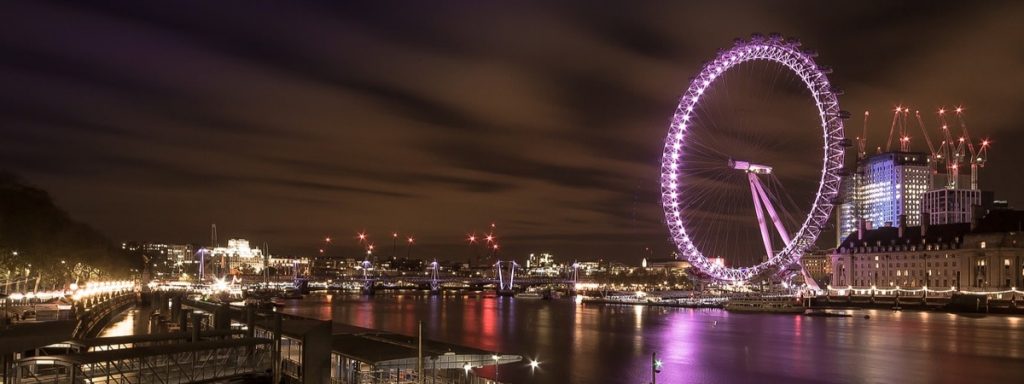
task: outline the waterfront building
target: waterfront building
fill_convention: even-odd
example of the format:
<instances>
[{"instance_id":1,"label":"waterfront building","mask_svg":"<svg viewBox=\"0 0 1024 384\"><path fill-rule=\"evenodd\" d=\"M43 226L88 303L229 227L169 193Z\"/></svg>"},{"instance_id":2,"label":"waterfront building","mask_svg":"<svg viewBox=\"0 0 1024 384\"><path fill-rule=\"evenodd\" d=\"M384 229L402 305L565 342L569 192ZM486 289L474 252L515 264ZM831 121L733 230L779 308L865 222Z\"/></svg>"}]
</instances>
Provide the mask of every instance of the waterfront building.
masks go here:
<instances>
[{"instance_id":1,"label":"waterfront building","mask_svg":"<svg viewBox=\"0 0 1024 384\"><path fill-rule=\"evenodd\" d=\"M215 261L222 271L232 274L253 274L262 272L267 263L264 257L264 253L260 248L250 246L249 240L243 239L229 239L227 247L214 247L209 252L211 257L207 262Z\"/></svg>"},{"instance_id":2,"label":"waterfront building","mask_svg":"<svg viewBox=\"0 0 1024 384\"><path fill-rule=\"evenodd\" d=\"M844 195L838 211L839 239L844 239L856 230L861 222L866 222L869 228L898 224L901 216L904 217L908 226L920 226L921 200L926 191L932 189L933 181L928 154L916 152L887 152L865 157L857 162L856 171L843 188Z\"/></svg>"},{"instance_id":3,"label":"waterfront building","mask_svg":"<svg viewBox=\"0 0 1024 384\"><path fill-rule=\"evenodd\" d=\"M283 276L302 276L310 274L310 260L306 258L276 257L272 256L268 258L268 267L271 268L272 275Z\"/></svg>"},{"instance_id":4,"label":"waterfront building","mask_svg":"<svg viewBox=\"0 0 1024 384\"><path fill-rule=\"evenodd\" d=\"M935 289L949 289L986 291L1024 287L1024 233L1020 232L1024 224L1024 211L993 210L974 223L962 223L931 225L926 222L921 226L887 226L880 228L859 230L847 237L831 256L832 270L832 286L865 289L874 287L887 289L897 287L910 289L924 287Z\"/></svg>"},{"instance_id":5,"label":"waterfront building","mask_svg":"<svg viewBox=\"0 0 1024 384\"><path fill-rule=\"evenodd\" d=\"M832 274L832 266L831 251L816 251L805 255L801 258L800 263L810 276L817 282L821 284L829 284Z\"/></svg>"}]
</instances>

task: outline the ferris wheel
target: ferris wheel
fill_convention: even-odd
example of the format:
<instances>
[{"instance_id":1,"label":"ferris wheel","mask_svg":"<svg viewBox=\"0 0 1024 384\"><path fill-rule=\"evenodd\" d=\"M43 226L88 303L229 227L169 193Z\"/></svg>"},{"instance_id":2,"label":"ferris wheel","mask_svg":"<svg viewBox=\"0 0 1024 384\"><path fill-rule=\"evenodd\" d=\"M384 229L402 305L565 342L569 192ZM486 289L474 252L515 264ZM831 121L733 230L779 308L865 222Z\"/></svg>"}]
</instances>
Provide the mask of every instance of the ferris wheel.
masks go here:
<instances>
[{"instance_id":1,"label":"ferris wheel","mask_svg":"<svg viewBox=\"0 0 1024 384\"><path fill-rule=\"evenodd\" d=\"M721 51L701 69L682 96L671 122L664 148L660 178L663 208L670 234L681 256L706 275L722 281L747 281L766 272L779 271L794 264L813 247L828 221L839 192L845 145L842 120L849 114L839 109L838 94L827 78L828 69L815 63L813 53L800 50L800 42L775 35L768 36L754 35L749 39L737 39L732 47ZM750 88L735 78L734 72L748 75L749 84L770 84L765 88L781 93L782 97L767 95L759 99L765 106L763 116L751 115L745 99L734 96ZM792 198L788 186L802 183L807 186L802 198ZM778 92L776 78L790 78L792 85ZM771 113L776 105L791 105L794 110L784 113ZM795 149L788 142L799 139L806 141ZM745 248L736 244L751 243Z\"/></svg>"}]
</instances>

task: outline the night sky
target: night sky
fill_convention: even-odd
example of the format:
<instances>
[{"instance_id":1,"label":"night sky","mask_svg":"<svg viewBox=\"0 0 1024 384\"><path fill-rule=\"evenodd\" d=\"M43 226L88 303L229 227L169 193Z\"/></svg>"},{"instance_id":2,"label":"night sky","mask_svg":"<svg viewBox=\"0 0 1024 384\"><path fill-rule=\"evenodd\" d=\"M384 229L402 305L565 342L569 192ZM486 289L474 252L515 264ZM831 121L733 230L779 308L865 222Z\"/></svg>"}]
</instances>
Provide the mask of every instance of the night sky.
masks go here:
<instances>
[{"instance_id":1,"label":"night sky","mask_svg":"<svg viewBox=\"0 0 1024 384\"><path fill-rule=\"evenodd\" d=\"M221 239L244 236L279 253L312 255L325 235L335 238L336 253L357 256L355 234L365 229L381 248L391 248L390 232L416 237L413 255L464 259L469 252L463 238L496 222L503 253L519 258L530 252L551 251L561 258L638 260L642 247L652 247L659 258L671 251L659 203L658 176L662 142L679 95L702 63L750 32L780 32L819 52L818 63L834 68L831 80L845 91L840 104L855 116L846 123L849 138L859 135L863 110L873 111L869 147L883 145L894 105L902 104L921 109L932 126L937 107L963 104L974 135L995 141L981 185L1017 207L1024 206L1024 185L1016 170L1024 161L1024 2L917 1L781 2L577 2L375 2L340 8L317 2L255 1L93 2L4 1L0 15L0 166L49 191L74 217L95 226L115 240L208 243L210 223L217 223Z\"/></svg>"}]
</instances>

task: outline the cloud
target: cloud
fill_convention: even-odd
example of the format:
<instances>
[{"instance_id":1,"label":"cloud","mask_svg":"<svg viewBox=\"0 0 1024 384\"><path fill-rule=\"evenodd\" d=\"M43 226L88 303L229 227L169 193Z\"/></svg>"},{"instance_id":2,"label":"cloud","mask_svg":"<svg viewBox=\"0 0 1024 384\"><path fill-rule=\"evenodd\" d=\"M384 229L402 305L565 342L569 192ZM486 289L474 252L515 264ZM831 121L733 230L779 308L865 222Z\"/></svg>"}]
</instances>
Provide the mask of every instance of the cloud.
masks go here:
<instances>
[{"instance_id":1,"label":"cloud","mask_svg":"<svg viewBox=\"0 0 1024 384\"><path fill-rule=\"evenodd\" d=\"M805 48L820 51L819 62L835 69L830 79L846 91L840 102L856 116L871 108L871 147L888 133L886 111L900 101L927 111L941 104L965 103L974 136L991 136L996 141L981 180L1006 199L1024 197L1024 186L1011 178L996 178L1024 160L1013 145L1022 139L1019 131L1024 35L1015 19L1023 6L1015 2L845 3L794 2L775 4L732 2L615 4L571 3L486 3L252 4L243 9L227 3L193 2L175 3L21 1L7 4L0 18L0 93L0 164L47 188L72 212L116 238L202 242L209 224L286 252L309 253L320 235L361 231L416 233L425 253L461 255L461 235L496 220L510 256L546 248L576 256L630 259L644 246L654 246L662 257L670 251L659 202L658 168L668 122L689 77L735 37L776 31L802 38ZM734 76L705 113L717 151L768 159L787 189L808 190L817 180L813 147L815 127L793 117L811 106L793 79L774 82L771 67L754 65ZM744 188L722 187L722 196L743 196ZM847 121L847 132L860 132L860 120Z\"/></svg>"}]
</instances>

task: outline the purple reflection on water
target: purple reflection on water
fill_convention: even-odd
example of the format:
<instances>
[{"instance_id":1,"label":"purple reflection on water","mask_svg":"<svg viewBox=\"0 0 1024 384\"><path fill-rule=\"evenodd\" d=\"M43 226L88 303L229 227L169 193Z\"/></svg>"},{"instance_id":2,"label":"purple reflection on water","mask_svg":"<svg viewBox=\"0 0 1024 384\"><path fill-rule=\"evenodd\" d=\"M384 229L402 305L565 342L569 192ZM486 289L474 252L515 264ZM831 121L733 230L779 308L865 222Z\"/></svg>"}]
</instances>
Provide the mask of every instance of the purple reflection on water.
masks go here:
<instances>
[{"instance_id":1,"label":"purple reflection on water","mask_svg":"<svg viewBox=\"0 0 1024 384\"><path fill-rule=\"evenodd\" d=\"M521 300L471 295L447 295L440 297L411 294L379 294L372 299L358 296L335 297L332 302L308 300L291 304L283 312L322 317L326 304L336 322L412 335L417 320L424 320L426 337L504 353L520 354L525 358L522 363L501 366L500 381L516 383L649 383L651 352L657 351L665 366L658 378L658 383L752 383L973 382L1017 382L1024 374L1024 320L1018 317L993 316L973 318L938 313L863 311L851 318L812 318L790 315L734 314L723 311L612 305L578 305L569 300ZM532 371L527 361L535 356L542 364ZM494 366L484 369L490 377Z\"/></svg>"}]
</instances>

